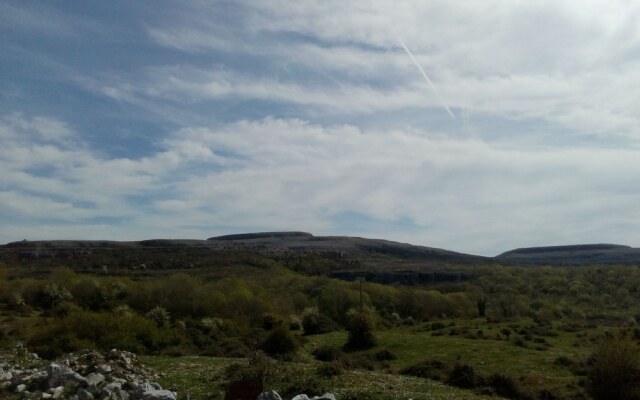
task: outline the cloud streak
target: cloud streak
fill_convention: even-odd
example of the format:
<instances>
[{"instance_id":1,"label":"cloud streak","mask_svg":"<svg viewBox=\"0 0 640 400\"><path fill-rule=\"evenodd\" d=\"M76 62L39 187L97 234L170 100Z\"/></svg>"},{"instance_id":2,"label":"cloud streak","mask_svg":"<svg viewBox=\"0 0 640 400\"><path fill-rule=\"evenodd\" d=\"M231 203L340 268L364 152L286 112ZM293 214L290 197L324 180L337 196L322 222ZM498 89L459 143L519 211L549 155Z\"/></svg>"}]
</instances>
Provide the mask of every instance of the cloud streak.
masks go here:
<instances>
[{"instance_id":1,"label":"cloud streak","mask_svg":"<svg viewBox=\"0 0 640 400\"><path fill-rule=\"evenodd\" d=\"M395 31L394 34L399 43L404 50L418 69L436 96L437 96L443 107L451 117L451 118L455 120L455 118L449 107L447 106L442 97L435 87L431 80L426 73L422 67L415 58L412 53Z\"/></svg>"},{"instance_id":2,"label":"cloud streak","mask_svg":"<svg viewBox=\"0 0 640 400\"><path fill-rule=\"evenodd\" d=\"M299 0L194 2L183 4L163 0L153 9L137 3L116 0L118 7L108 8L92 3L71 6L62 2L43 8L21 3L0 6L2 43L7 49L0 73L0 129L0 241L72 237L134 239L162 236L201 237L242 231L289 229L386 238L489 255L520 246L591 242L616 242L638 246L640 241L634 222L640 219L638 153L640 149L640 97L632 88L639 86L640 6L628 1L471 2L454 0L361 2ZM410 47L399 38L411 38Z\"/></svg>"}]
</instances>

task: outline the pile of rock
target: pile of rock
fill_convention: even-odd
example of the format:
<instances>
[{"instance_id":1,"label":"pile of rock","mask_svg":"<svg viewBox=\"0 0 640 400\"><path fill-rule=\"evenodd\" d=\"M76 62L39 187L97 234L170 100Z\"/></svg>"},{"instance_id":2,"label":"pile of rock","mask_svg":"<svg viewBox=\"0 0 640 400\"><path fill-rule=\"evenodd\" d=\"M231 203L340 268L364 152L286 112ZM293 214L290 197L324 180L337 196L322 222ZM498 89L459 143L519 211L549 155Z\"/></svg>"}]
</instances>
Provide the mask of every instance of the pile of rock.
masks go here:
<instances>
[{"instance_id":1,"label":"pile of rock","mask_svg":"<svg viewBox=\"0 0 640 400\"><path fill-rule=\"evenodd\" d=\"M16 397L26 399L108 400L176 400L177 395L175 391L165 390L157 383L150 380L158 378L155 374L143 367L134 354L124 351L112 350L104 354L89 350L72 354L57 362L39 367L21 369L13 368L6 364L0 364L0 397L4 398L3 393L13 393Z\"/></svg>"}]
</instances>

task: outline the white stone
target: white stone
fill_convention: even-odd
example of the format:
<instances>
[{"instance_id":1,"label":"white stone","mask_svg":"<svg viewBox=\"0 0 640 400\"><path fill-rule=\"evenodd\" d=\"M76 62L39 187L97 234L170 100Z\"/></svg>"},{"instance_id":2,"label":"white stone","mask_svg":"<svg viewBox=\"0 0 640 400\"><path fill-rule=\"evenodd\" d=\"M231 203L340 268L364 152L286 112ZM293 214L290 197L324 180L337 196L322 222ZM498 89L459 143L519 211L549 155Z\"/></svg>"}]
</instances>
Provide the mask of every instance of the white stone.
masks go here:
<instances>
[{"instance_id":1,"label":"white stone","mask_svg":"<svg viewBox=\"0 0 640 400\"><path fill-rule=\"evenodd\" d=\"M272 391L267 391L263 392L258 396L257 400L282 400L279 394L275 391L271 390Z\"/></svg>"},{"instance_id":2,"label":"white stone","mask_svg":"<svg viewBox=\"0 0 640 400\"><path fill-rule=\"evenodd\" d=\"M63 394L64 388L63 386L59 386L53 389L52 390L52 399L56 399L61 398Z\"/></svg>"}]
</instances>

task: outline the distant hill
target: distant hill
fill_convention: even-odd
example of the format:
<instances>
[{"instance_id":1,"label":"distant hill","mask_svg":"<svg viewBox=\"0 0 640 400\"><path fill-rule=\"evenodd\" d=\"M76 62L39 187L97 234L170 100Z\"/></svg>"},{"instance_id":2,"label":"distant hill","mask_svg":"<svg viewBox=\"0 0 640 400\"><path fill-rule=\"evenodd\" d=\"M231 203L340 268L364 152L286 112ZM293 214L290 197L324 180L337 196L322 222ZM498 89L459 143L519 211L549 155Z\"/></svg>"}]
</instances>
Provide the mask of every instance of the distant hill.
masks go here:
<instances>
[{"instance_id":1,"label":"distant hill","mask_svg":"<svg viewBox=\"0 0 640 400\"><path fill-rule=\"evenodd\" d=\"M411 281L418 282L442 279L459 279L455 267L496 264L511 265L640 265L640 249L610 244L597 244L523 248L508 251L495 257L484 257L424 246L420 246L386 240L339 236L316 236L306 232L261 232L236 234L194 240L153 239L140 241L68 240L40 241L22 241L0 245L0 261L48 267L67 265L80 270L89 270L107 267L111 270L164 270L192 269L209 270L222 264L230 265L240 259L250 263L258 259L274 259L293 269L307 273L334 275L343 279L352 279L367 273L375 273L369 278L386 282L395 281Z\"/></svg>"},{"instance_id":2,"label":"distant hill","mask_svg":"<svg viewBox=\"0 0 640 400\"><path fill-rule=\"evenodd\" d=\"M369 239L357 237L317 236L303 232L264 232L220 236L202 240L185 240L155 239L139 241L84 241L78 240L34 241L19 241L0 246L0 260L12 265L29 266L24 270L43 274L61 265L70 267L77 271L114 273L132 275L164 274L183 270L206 276L219 276L227 268L242 266L264 267L275 261L290 269L303 274L322 275L348 280L364 277L369 281L384 283L396 283L413 284L442 281L457 281L467 279L467 275L456 269L462 265L485 265L494 261L490 258L471 255L440 249L377 239Z\"/></svg>"},{"instance_id":3,"label":"distant hill","mask_svg":"<svg viewBox=\"0 0 640 400\"><path fill-rule=\"evenodd\" d=\"M553 266L568 265L640 265L640 249L627 246L608 244L588 244L584 245L576 245L520 248L503 253L494 258L497 262L508 265L549 265Z\"/></svg>"},{"instance_id":4,"label":"distant hill","mask_svg":"<svg viewBox=\"0 0 640 400\"><path fill-rule=\"evenodd\" d=\"M336 252L348 256L360 258L383 257L405 260L463 264L476 263L485 263L492 260L490 258L455 252L441 249L377 239L370 239L358 237L330 236L317 236L304 232L265 232L257 233L219 236L207 239L213 248L229 248L258 251L271 252Z\"/></svg>"}]
</instances>

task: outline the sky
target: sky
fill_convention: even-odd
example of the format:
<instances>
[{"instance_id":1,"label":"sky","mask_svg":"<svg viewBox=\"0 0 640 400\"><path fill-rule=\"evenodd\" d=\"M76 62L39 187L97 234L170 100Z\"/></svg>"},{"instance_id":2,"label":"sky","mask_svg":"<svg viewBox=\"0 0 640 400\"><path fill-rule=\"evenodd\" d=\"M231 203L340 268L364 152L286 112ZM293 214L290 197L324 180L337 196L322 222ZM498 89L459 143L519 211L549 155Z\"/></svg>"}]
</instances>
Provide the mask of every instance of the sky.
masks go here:
<instances>
[{"instance_id":1,"label":"sky","mask_svg":"<svg viewBox=\"0 0 640 400\"><path fill-rule=\"evenodd\" d=\"M260 1L23 1L0 1L0 244L18 240L79 239L137 240L155 238L204 238L231 233L294 230L316 234L380 238L488 256L521 247L586 243L640 244L640 2L621 0L544 1L492 0L473 2L464 0Z\"/></svg>"}]
</instances>

